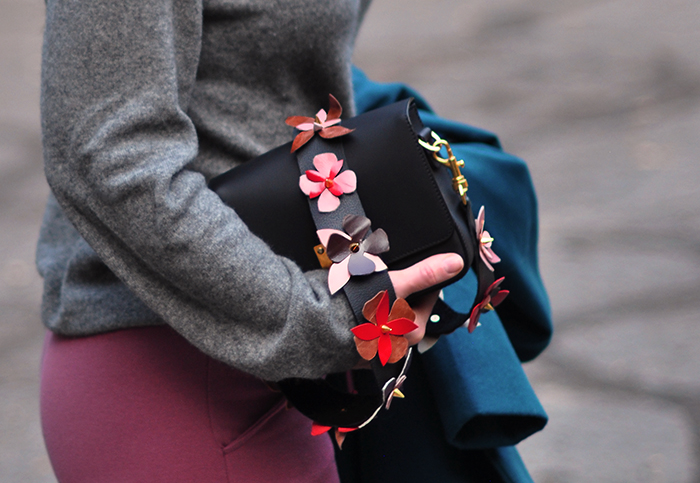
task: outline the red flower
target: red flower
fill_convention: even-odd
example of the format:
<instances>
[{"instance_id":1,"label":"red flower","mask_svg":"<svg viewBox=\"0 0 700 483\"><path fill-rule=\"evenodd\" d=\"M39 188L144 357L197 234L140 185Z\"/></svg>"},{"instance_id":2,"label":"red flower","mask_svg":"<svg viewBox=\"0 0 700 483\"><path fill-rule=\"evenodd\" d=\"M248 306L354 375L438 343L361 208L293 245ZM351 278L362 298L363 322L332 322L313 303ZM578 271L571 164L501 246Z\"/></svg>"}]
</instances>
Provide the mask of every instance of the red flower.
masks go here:
<instances>
[{"instance_id":1,"label":"red flower","mask_svg":"<svg viewBox=\"0 0 700 483\"><path fill-rule=\"evenodd\" d=\"M499 290L500 285L503 281L505 277L501 277L489 286L486 292L484 299L474 307L467 322L468 331L472 333L478 324L479 319L481 314L492 310L502 302L510 292L506 290Z\"/></svg>"},{"instance_id":2,"label":"red flower","mask_svg":"<svg viewBox=\"0 0 700 483\"><path fill-rule=\"evenodd\" d=\"M334 96L329 93L329 110L327 114L324 109L319 110L314 118L302 116L291 116L286 119L285 123L301 131L295 138L290 152L294 152L305 144L318 132L322 138L329 139L341 136L349 133L354 130L336 125L340 123L340 117L342 113L342 108L340 104Z\"/></svg>"},{"instance_id":3,"label":"red flower","mask_svg":"<svg viewBox=\"0 0 700 483\"><path fill-rule=\"evenodd\" d=\"M402 336L418 328L414 322L415 314L404 299L397 299L390 311L387 291L382 291L364 305L363 312L364 317L371 322L359 325L350 330L354 333L357 350L364 360L372 360L378 352L381 364L395 363L405 355L408 349L408 341Z\"/></svg>"},{"instance_id":4,"label":"red flower","mask_svg":"<svg viewBox=\"0 0 700 483\"><path fill-rule=\"evenodd\" d=\"M335 428L334 435L339 447L342 448L342 445L345 438L346 433L354 431L359 428L342 428L338 427L340 428ZM321 425L315 422L312 423L311 436L317 436L325 433L332 429L332 427L328 426Z\"/></svg>"}]
</instances>

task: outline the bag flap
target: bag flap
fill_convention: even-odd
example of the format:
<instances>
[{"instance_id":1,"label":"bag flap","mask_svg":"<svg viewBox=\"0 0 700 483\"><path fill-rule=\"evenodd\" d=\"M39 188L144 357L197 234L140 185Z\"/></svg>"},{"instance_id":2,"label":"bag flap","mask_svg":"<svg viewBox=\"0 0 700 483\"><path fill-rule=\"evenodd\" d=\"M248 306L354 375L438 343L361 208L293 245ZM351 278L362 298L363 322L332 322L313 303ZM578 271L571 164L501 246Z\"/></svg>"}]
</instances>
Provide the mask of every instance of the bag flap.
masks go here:
<instances>
[{"instance_id":1,"label":"bag flap","mask_svg":"<svg viewBox=\"0 0 700 483\"><path fill-rule=\"evenodd\" d=\"M343 142L347 166L357 174L357 190L367 216L372 222L373 229L382 228L388 233L391 249L381 256L391 268L403 268L413 263L411 256L421 253L448 240L454 232L451 216L433 174L435 169L442 169L429 160L424 149L419 146L417 134L422 125L411 100L406 100L361 115L342 122L343 126L356 129L352 133L327 142ZM229 207L233 208L253 233L267 242L275 253L293 259L305 270L320 268L312 247L319 243L308 207L308 199L299 188L299 173L295 155L290 152L291 142L258 157L213 179L209 185Z\"/></svg>"}]
</instances>

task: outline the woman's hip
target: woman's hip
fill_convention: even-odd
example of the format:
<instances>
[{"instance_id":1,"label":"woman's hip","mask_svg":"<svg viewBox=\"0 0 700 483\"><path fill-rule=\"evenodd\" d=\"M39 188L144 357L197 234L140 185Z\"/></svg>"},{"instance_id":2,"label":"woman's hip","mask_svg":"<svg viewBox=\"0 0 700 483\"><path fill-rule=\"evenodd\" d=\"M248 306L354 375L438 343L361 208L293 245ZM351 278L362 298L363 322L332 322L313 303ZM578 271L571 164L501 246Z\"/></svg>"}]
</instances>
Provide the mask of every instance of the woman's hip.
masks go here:
<instances>
[{"instance_id":1,"label":"woman's hip","mask_svg":"<svg viewBox=\"0 0 700 483\"><path fill-rule=\"evenodd\" d=\"M272 391L259 379L229 367L205 355L167 326L123 330L81 338L67 338L47 333L42 366L41 402L42 424L48 452L58 479L63 483L84 482L192 481L213 482L256 481L338 481L329 438L309 436L310 422L295 410L286 409L282 395Z\"/></svg>"}]
</instances>

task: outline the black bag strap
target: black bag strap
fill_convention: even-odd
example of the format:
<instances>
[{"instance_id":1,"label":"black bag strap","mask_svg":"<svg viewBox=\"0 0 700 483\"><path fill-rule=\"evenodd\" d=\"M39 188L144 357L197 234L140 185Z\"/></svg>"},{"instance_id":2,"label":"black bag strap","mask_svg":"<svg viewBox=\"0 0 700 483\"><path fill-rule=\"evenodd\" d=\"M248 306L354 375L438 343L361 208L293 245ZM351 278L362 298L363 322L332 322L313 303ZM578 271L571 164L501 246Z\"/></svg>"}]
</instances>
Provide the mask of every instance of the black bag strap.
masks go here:
<instances>
[{"instance_id":1,"label":"black bag strap","mask_svg":"<svg viewBox=\"0 0 700 483\"><path fill-rule=\"evenodd\" d=\"M380 291L389 290L390 303L397 299L387 272L383 271L360 277L352 277L343 289L358 321L363 321L362 309L365 303ZM309 199L309 208L317 230L329 228L342 231L342 223L345 216L352 215L365 216L365 211L357 191L342 195L342 201L336 210L326 213L319 211L316 200ZM350 162L346 158L341 137L328 141L319 136L314 136L306 145L296 151L297 162L301 173L314 169L313 160L318 154L327 153L332 153L340 160L344 161L341 173L350 169Z\"/></svg>"},{"instance_id":2,"label":"black bag strap","mask_svg":"<svg viewBox=\"0 0 700 483\"><path fill-rule=\"evenodd\" d=\"M297 378L280 381L278 385L292 404L305 415L321 425L336 427L360 427L366 424L378 413L402 372L406 371L410 358L410 351L408 356L397 363L382 366L377 357L370 362L372 370L351 371L345 378L335 374L324 379L310 380ZM358 323L363 322L363 305L381 291L387 290L391 304L397 299L388 272L384 270L363 276L351 277L343 289ZM309 208L317 230L330 228L342 231L342 220L348 215L365 215L359 195L355 192L344 195L338 209L328 213L319 211L316 200L309 199ZM313 158L319 154L331 153L344 162L343 171L350 169L341 139L326 140L316 135L304 146L295 152L301 174L313 168Z\"/></svg>"}]
</instances>

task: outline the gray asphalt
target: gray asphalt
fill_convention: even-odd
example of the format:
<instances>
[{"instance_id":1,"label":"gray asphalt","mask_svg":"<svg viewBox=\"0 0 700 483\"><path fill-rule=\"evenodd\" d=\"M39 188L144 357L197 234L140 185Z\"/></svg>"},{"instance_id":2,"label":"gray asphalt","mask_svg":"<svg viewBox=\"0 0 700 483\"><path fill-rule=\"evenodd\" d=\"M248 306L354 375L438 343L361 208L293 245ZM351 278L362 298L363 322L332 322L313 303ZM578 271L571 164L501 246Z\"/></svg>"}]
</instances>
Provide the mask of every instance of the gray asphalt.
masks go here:
<instances>
[{"instance_id":1,"label":"gray asphalt","mask_svg":"<svg viewBox=\"0 0 700 483\"><path fill-rule=\"evenodd\" d=\"M542 272L552 299L556 336L550 348L526 369L551 419L545 430L520 444L522 454L536 482L700 482L700 269L700 134L700 4L695 0L618 0L459 1L375 0L360 34L355 61L377 80L406 82L419 90L440 114L497 132L507 150L528 160L540 200L540 251ZM38 368L43 334L38 314L41 284L33 268L33 251L47 188L42 178L38 112L38 79L43 7L41 0L3 0L0 6L0 326L0 482L55 482L41 440L38 418Z\"/></svg>"}]
</instances>

